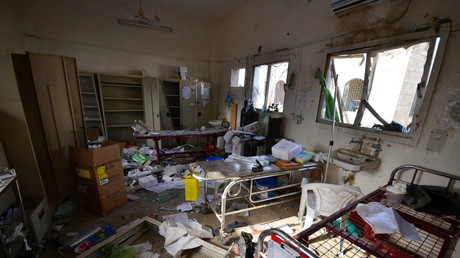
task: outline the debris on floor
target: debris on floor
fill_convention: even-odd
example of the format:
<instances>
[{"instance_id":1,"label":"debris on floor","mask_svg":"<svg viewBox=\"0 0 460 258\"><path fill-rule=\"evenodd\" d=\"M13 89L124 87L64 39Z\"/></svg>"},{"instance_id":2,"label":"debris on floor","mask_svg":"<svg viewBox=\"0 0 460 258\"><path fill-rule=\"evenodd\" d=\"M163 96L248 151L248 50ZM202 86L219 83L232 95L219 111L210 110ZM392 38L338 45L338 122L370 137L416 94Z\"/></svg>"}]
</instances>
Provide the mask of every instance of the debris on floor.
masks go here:
<instances>
[{"instance_id":1,"label":"debris on floor","mask_svg":"<svg viewBox=\"0 0 460 258\"><path fill-rule=\"evenodd\" d=\"M185 222L174 222L166 221L162 223L159 227L159 232L165 239L165 248L169 254L174 256L182 250L191 249L198 247L202 245L204 241L201 239L209 238L213 238L213 235L211 229L195 221L190 220Z\"/></svg>"},{"instance_id":2,"label":"debris on floor","mask_svg":"<svg viewBox=\"0 0 460 258\"><path fill-rule=\"evenodd\" d=\"M237 211L242 209L246 209L248 208L248 204L246 203L238 203L234 202L234 204L233 202L228 210L228 212ZM249 216L249 211L244 211L246 212L242 212L234 214L232 215L234 216Z\"/></svg>"}]
</instances>

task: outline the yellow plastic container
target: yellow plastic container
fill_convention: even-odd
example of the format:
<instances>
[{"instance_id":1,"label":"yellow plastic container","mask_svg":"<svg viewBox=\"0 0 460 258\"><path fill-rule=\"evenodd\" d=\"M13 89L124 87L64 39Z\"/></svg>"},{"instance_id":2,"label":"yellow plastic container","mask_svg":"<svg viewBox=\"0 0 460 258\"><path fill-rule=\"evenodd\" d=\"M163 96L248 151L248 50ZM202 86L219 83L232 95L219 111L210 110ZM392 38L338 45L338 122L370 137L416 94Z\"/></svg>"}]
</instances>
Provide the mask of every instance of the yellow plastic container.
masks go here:
<instances>
[{"instance_id":1,"label":"yellow plastic container","mask_svg":"<svg viewBox=\"0 0 460 258\"><path fill-rule=\"evenodd\" d=\"M188 201L197 201L200 191L199 180L195 179L189 172L185 178L185 200Z\"/></svg>"}]
</instances>

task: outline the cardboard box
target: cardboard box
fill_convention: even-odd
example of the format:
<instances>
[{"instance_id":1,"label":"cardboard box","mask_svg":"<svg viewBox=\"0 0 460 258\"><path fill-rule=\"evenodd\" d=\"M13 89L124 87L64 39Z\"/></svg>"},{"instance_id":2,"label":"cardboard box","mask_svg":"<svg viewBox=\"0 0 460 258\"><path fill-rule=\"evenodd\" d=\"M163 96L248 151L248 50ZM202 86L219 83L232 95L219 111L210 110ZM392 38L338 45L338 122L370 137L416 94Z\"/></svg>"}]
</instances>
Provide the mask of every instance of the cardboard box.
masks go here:
<instances>
[{"instance_id":1,"label":"cardboard box","mask_svg":"<svg viewBox=\"0 0 460 258\"><path fill-rule=\"evenodd\" d=\"M303 151L301 144L297 144L293 142L283 139L280 141L272 147L272 156L276 158L289 161L291 160L298 154Z\"/></svg>"},{"instance_id":2,"label":"cardboard box","mask_svg":"<svg viewBox=\"0 0 460 258\"><path fill-rule=\"evenodd\" d=\"M90 141L97 141L99 137L99 129L97 128L86 128L87 138Z\"/></svg>"},{"instance_id":3,"label":"cardboard box","mask_svg":"<svg viewBox=\"0 0 460 258\"><path fill-rule=\"evenodd\" d=\"M75 175L80 179L88 180L99 186L103 185L109 182L110 178L116 175L123 176L123 171L120 153L119 152L119 144L114 144L92 150L74 147L70 147L70 158Z\"/></svg>"},{"instance_id":4,"label":"cardboard box","mask_svg":"<svg viewBox=\"0 0 460 258\"><path fill-rule=\"evenodd\" d=\"M232 153L237 155L241 155L242 156L244 152L244 142L241 138L237 137L233 137L232 140L233 145L232 149Z\"/></svg>"},{"instance_id":5,"label":"cardboard box","mask_svg":"<svg viewBox=\"0 0 460 258\"><path fill-rule=\"evenodd\" d=\"M87 180L79 179L77 182L77 188L79 199L80 205L88 210L98 214L105 215L116 209L121 207L125 205L128 201L127 199L126 188L123 177L118 177L120 178L111 180L106 184L100 187L97 187L92 183Z\"/></svg>"},{"instance_id":6,"label":"cardboard box","mask_svg":"<svg viewBox=\"0 0 460 258\"><path fill-rule=\"evenodd\" d=\"M107 146L116 144L119 145L120 151L120 156L124 148L125 144L126 143L113 141L105 140L103 142L102 140L101 147L105 147Z\"/></svg>"},{"instance_id":7,"label":"cardboard box","mask_svg":"<svg viewBox=\"0 0 460 258\"><path fill-rule=\"evenodd\" d=\"M259 122L256 121L256 122L251 123L247 125L242 128L244 130L242 131L249 132L254 132L260 130L260 126Z\"/></svg>"},{"instance_id":8,"label":"cardboard box","mask_svg":"<svg viewBox=\"0 0 460 258\"><path fill-rule=\"evenodd\" d=\"M74 147L70 147L70 158L74 172L76 176L77 188L80 204L87 209L93 212L104 215L117 208L121 207L127 203L126 189L124 181L124 177L122 163L120 153L120 144L115 142L115 144L108 144L106 141L106 146L93 150Z\"/></svg>"}]
</instances>

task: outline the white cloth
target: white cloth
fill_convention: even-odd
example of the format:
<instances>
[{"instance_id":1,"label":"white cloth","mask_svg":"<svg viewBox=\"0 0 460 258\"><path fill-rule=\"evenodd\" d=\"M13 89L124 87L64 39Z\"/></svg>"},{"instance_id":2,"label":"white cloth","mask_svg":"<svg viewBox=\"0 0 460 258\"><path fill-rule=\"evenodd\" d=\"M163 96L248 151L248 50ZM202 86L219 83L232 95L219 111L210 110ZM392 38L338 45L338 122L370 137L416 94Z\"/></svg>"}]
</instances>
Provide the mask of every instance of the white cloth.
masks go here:
<instances>
[{"instance_id":1,"label":"white cloth","mask_svg":"<svg viewBox=\"0 0 460 258\"><path fill-rule=\"evenodd\" d=\"M201 246L204 241L200 238L212 238L213 236L211 229L195 221L190 221L181 223L177 222L171 222L167 221L160 224L159 229L159 233L165 238L165 242L164 246L167 251L170 255L174 256L182 250L191 249Z\"/></svg>"}]
</instances>

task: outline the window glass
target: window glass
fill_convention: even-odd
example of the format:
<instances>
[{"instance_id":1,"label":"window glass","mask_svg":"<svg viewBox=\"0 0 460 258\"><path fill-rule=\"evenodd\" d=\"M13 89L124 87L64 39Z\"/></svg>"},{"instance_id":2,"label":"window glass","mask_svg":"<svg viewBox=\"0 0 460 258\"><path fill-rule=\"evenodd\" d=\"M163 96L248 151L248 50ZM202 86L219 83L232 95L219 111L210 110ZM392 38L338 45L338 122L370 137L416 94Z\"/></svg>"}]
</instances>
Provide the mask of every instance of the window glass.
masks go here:
<instances>
[{"instance_id":1,"label":"window glass","mask_svg":"<svg viewBox=\"0 0 460 258\"><path fill-rule=\"evenodd\" d=\"M268 65L259 65L261 66L256 66L254 69L253 85L252 92L252 100L255 108L260 109L264 108L265 99L266 85L267 79Z\"/></svg>"},{"instance_id":2,"label":"window glass","mask_svg":"<svg viewBox=\"0 0 460 258\"><path fill-rule=\"evenodd\" d=\"M326 116L326 108L331 106L324 95L330 94L334 97L335 83L338 87L336 102L337 122L350 125L355 128L361 127L406 133L410 132L416 106L421 104L423 91L418 90L420 84L427 85L427 82L422 82L424 78L428 78L433 64L430 53L436 54L437 42L429 40L390 46L383 46L363 49L362 51L354 50L349 53L331 54L328 61L329 66L326 76L326 89L323 89L323 97L322 106L318 118L331 120L332 116ZM333 68L337 76L337 83L333 79ZM430 52L430 46L434 50ZM329 93L324 91L329 89Z\"/></svg>"},{"instance_id":3,"label":"window glass","mask_svg":"<svg viewBox=\"0 0 460 258\"><path fill-rule=\"evenodd\" d=\"M288 74L289 62L278 62L276 63L259 65L254 67L253 83L252 94L252 99L255 108L260 109L266 109L270 106L277 108L279 112L283 112L284 105L285 89L285 85L287 81Z\"/></svg>"},{"instance_id":4,"label":"window glass","mask_svg":"<svg viewBox=\"0 0 460 258\"><path fill-rule=\"evenodd\" d=\"M268 93L267 100L267 105L277 105L279 112L283 112L284 100L285 94L284 87L286 83L289 63L287 61L282 63L272 64L270 71L270 77Z\"/></svg>"}]
</instances>

